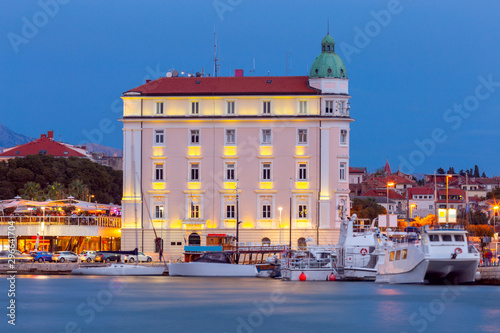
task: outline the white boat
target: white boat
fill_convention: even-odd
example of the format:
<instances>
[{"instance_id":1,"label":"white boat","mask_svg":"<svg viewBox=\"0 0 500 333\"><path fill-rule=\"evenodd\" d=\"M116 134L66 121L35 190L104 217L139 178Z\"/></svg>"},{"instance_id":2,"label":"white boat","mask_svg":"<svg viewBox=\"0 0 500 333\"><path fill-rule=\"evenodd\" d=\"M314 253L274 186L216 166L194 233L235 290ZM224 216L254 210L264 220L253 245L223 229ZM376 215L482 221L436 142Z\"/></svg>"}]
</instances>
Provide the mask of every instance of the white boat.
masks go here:
<instances>
[{"instance_id":1,"label":"white boat","mask_svg":"<svg viewBox=\"0 0 500 333\"><path fill-rule=\"evenodd\" d=\"M342 279L351 280L375 280L378 266L384 259L383 253L380 249L380 244L384 241L385 235L381 234L380 230L374 226L354 225L357 220L356 213L349 219L343 219L341 226L339 241L336 247L339 255L339 266L342 267L341 271Z\"/></svg>"},{"instance_id":2,"label":"white boat","mask_svg":"<svg viewBox=\"0 0 500 333\"><path fill-rule=\"evenodd\" d=\"M127 264L111 264L110 266L98 267L99 266L83 267L76 268L72 270L72 274L77 275L87 275L110 276L136 276L159 275L163 275L165 268L164 266L146 266Z\"/></svg>"},{"instance_id":3,"label":"white boat","mask_svg":"<svg viewBox=\"0 0 500 333\"><path fill-rule=\"evenodd\" d=\"M233 261L231 253L225 252L208 252L201 255L201 257L190 262L186 262L172 263L168 264L169 274L171 276L190 276L219 277L256 277L258 273L256 265L252 264L238 264Z\"/></svg>"},{"instance_id":4,"label":"white boat","mask_svg":"<svg viewBox=\"0 0 500 333\"><path fill-rule=\"evenodd\" d=\"M429 282L433 283L446 282L456 284L474 282L480 258L478 251L467 243L467 232L462 229L431 228L427 226L414 237L406 238L399 242L389 242L384 246L385 262L379 265L376 279L376 283L422 283Z\"/></svg>"},{"instance_id":5,"label":"white boat","mask_svg":"<svg viewBox=\"0 0 500 333\"><path fill-rule=\"evenodd\" d=\"M283 281L329 281L336 280L338 276L336 268L337 262L337 255L335 250L331 247L324 247L308 244L307 248L303 250L295 252L288 258L281 259L281 276Z\"/></svg>"}]
</instances>

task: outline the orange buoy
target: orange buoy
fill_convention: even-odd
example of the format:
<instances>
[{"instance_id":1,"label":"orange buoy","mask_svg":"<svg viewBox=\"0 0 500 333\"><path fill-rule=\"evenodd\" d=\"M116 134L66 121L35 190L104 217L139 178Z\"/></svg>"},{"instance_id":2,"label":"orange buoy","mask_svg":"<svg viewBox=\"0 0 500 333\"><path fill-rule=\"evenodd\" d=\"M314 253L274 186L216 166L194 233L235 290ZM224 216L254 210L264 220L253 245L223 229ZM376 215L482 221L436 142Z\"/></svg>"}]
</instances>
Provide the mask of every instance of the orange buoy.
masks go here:
<instances>
[{"instance_id":1,"label":"orange buoy","mask_svg":"<svg viewBox=\"0 0 500 333\"><path fill-rule=\"evenodd\" d=\"M305 276L304 272L302 272L299 277L299 280L302 281L306 281L306 274Z\"/></svg>"},{"instance_id":2,"label":"orange buoy","mask_svg":"<svg viewBox=\"0 0 500 333\"><path fill-rule=\"evenodd\" d=\"M334 273L331 273L329 277L330 282L331 281L335 281L336 279L336 277Z\"/></svg>"}]
</instances>

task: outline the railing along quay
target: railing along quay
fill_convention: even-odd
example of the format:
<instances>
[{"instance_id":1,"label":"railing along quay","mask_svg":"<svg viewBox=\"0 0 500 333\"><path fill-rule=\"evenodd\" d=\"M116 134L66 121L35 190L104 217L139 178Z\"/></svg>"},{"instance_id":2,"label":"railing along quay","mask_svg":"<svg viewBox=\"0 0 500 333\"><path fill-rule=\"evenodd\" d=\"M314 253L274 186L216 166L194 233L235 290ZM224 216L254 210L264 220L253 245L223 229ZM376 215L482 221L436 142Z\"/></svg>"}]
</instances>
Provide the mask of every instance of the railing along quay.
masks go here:
<instances>
[{"instance_id":1,"label":"railing along quay","mask_svg":"<svg viewBox=\"0 0 500 333\"><path fill-rule=\"evenodd\" d=\"M18 225L38 225L43 222L47 225L61 225L84 226L91 226L106 227L121 228L121 217L95 216L44 216L0 216L0 225L6 225L10 222L14 222Z\"/></svg>"}]
</instances>

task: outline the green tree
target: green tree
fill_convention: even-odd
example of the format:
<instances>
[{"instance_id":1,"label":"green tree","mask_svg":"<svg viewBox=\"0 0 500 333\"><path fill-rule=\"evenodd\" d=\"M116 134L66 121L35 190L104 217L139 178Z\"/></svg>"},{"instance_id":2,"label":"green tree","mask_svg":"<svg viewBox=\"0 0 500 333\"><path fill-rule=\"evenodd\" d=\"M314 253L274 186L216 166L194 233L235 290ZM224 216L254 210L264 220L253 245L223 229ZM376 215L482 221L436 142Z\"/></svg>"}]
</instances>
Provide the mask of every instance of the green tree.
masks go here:
<instances>
[{"instance_id":1,"label":"green tree","mask_svg":"<svg viewBox=\"0 0 500 333\"><path fill-rule=\"evenodd\" d=\"M445 173L444 169L440 167L440 168L437 169L437 174L445 174Z\"/></svg>"},{"instance_id":2,"label":"green tree","mask_svg":"<svg viewBox=\"0 0 500 333\"><path fill-rule=\"evenodd\" d=\"M370 219L370 221L377 217L381 214L386 214L386 209L380 205L376 203L374 198L370 198L365 199L355 198L353 200L353 206L351 210L351 214L357 214L358 218L366 218Z\"/></svg>"},{"instance_id":3,"label":"green tree","mask_svg":"<svg viewBox=\"0 0 500 333\"><path fill-rule=\"evenodd\" d=\"M41 189L40 184L33 182L27 182L21 190L20 193L22 198L30 200L35 200L40 197L41 194L43 193Z\"/></svg>"},{"instance_id":4,"label":"green tree","mask_svg":"<svg viewBox=\"0 0 500 333\"><path fill-rule=\"evenodd\" d=\"M79 200L86 200L88 199L89 191L88 187L79 179L75 179L70 183L69 188L69 193L75 198Z\"/></svg>"},{"instance_id":5,"label":"green tree","mask_svg":"<svg viewBox=\"0 0 500 333\"><path fill-rule=\"evenodd\" d=\"M447 174L455 174L455 171L453 167L449 167L449 170L448 168Z\"/></svg>"},{"instance_id":6,"label":"green tree","mask_svg":"<svg viewBox=\"0 0 500 333\"><path fill-rule=\"evenodd\" d=\"M481 176L481 178L487 178L486 174L485 173L484 171Z\"/></svg>"},{"instance_id":7,"label":"green tree","mask_svg":"<svg viewBox=\"0 0 500 333\"><path fill-rule=\"evenodd\" d=\"M475 165L474 170L474 174L473 176L477 178L481 177L480 176L480 174L479 169L477 165Z\"/></svg>"},{"instance_id":8,"label":"green tree","mask_svg":"<svg viewBox=\"0 0 500 333\"><path fill-rule=\"evenodd\" d=\"M49 197L53 200L59 200L65 198L64 187L61 183L55 182L51 183L53 184L48 185L46 190Z\"/></svg>"}]
</instances>

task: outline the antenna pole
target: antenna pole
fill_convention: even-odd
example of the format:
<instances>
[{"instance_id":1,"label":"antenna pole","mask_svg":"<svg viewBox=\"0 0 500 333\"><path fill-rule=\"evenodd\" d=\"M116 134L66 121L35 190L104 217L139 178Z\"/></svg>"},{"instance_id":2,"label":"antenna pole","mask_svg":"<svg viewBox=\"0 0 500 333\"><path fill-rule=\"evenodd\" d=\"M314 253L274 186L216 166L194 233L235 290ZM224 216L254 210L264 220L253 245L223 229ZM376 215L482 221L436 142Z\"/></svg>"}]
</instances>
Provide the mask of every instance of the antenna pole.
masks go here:
<instances>
[{"instance_id":1,"label":"antenna pole","mask_svg":"<svg viewBox=\"0 0 500 333\"><path fill-rule=\"evenodd\" d=\"M285 76L287 76L289 71L290 71L292 70L288 68L288 58L290 54L291 56L292 52L293 51L290 51L286 52L286 67Z\"/></svg>"},{"instance_id":2,"label":"antenna pole","mask_svg":"<svg viewBox=\"0 0 500 333\"><path fill-rule=\"evenodd\" d=\"M218 74L217 73L217 45L216 36L215 25L214 27L214 75L216 78Z\"/></svg>"}]
</instances>

